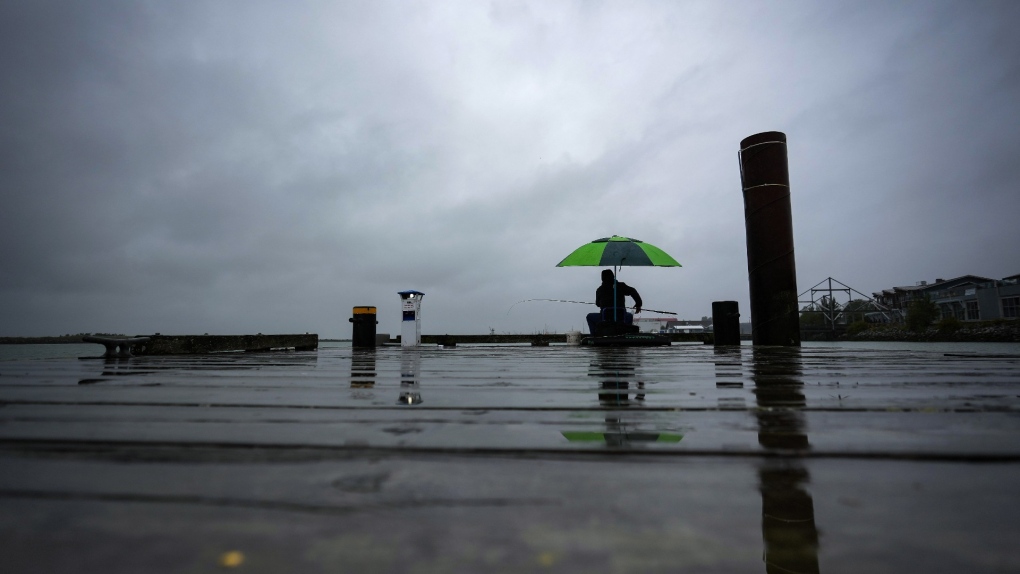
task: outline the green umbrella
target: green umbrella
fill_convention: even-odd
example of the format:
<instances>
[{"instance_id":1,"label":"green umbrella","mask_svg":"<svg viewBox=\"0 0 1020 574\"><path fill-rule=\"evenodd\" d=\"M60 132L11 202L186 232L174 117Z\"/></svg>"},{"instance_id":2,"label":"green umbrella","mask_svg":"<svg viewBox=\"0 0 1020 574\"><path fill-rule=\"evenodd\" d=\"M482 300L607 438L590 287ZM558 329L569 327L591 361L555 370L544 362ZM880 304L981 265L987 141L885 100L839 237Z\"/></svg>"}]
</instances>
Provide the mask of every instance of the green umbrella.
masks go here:
<instances>
[{"instance_id":1,"label":"green umbrella","mask_svg":"<svg viewBox=\"0 0 1020 574\"><path fill-rule=\"evenodd\" d=\"M612 237L597 239L578 248L559 263L556 267L577 266L650 266L681 267L678 262L659 248L648 243L635 239L613 235Z\"/></svg>"},{"instance_id":2,"label":"green umbrella","mask_svg":"<svg viewBox=\"0 0 1020 574\"><path fill-rule=\"evenodd\" d=\"M558 264L557 267L576 266L614 266L614 301L616 301L616 274L620 266L648 266L681 267L678 262L659 248L648 243L635 239L614 235L610 237L597 239L576 249ZM616 311L614 306L614 321Z\"/></svg>"}]
</instances>

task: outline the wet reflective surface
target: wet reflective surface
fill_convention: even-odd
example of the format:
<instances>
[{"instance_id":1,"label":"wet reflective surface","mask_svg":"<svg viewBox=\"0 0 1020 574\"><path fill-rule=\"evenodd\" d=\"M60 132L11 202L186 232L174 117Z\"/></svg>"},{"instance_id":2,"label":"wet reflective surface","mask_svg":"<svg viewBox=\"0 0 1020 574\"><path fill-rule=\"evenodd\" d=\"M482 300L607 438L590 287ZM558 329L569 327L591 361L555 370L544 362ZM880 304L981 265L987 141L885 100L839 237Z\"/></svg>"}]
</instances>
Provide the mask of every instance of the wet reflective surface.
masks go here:
<instances>
[{"instance_id":1,"label":"wet reflective surface","mask_svg":"<svg viewBox=\"0 0 1020 574\"><path fill-rule=\"evenodd\" d=\"M827 347L781 349L674 345L666 348L476 347L401 349L320 348L318 352L92 360L6 361L0 366L0 533L12 571L216 571L223 551L245 552L245 571L622 571L793 572L856 571L999 572L1020 569L1013 542L1020 537L1020 495L1020 356Z\"/></svg>"},{"instance_id":2,"label":"wet reflective surface","mask_svg":"<svg viewBox=\"0 0 1020 574\"><path fill-rule=\"evenodd\" d=\"M762 504L762 530L764 542L764 559L767 572L819 572L818 554L819 538L814 513L813 499L809 491L810 475L807 466L800 457L769 458L760 462L758 472ZM792 451L806 452L811 448L803 413L807 406L804 390L801 348L771 349L756 347L751 350L753 391L757 400L758 440L764 449L781 453Z\"/></svg>"}]
</instances>

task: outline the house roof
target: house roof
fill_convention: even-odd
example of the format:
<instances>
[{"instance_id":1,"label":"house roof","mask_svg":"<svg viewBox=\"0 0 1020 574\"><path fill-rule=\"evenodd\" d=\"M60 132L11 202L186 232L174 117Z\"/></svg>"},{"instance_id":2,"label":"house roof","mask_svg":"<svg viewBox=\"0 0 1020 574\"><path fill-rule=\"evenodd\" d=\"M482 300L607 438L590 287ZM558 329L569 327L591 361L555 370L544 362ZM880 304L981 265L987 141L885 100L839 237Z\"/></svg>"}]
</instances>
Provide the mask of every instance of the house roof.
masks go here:
<instances>
[{"instance_id":1,"label":"house roof","mask_svg":"<svg viewBox=\"0 0 1020 574\"><path fill-rule=\"evenodd\" d=\"M873 295L892 295L898 292L922 292L932 290L942 290L950 287L962 285L969 283L989 283L995 280L985 277L973 275L965 275L947 280L939 280L921 285L898 286L878 292L874 292ZM1004 278L1004 280L1020 278L1020 275Z\"/></svg>"},{"instance_id":2,"label":"house roof","mask_svg":"<svg viewBox=\"0 0 1020 574\"><path fill-rule=\"evenodd\" d=\"M950 285L959 285L969 283L985 283L992 282L993 279L985 277L973 275L964 275L952 279L936 281L923 285L901 286L892 288L893 290L906 291L928 290L935 288L944 288Z\"/></svg>"}]
</instances>

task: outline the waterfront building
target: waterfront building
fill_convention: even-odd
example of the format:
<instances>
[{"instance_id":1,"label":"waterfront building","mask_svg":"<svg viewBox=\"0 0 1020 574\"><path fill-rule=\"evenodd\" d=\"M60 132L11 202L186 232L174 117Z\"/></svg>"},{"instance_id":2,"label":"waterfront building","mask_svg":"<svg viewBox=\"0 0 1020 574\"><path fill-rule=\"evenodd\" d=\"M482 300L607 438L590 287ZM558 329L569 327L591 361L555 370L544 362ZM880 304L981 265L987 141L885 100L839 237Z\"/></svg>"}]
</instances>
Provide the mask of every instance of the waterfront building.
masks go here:
<instances>
[{"instance_id":1,"label":"waterfront building","mask_svg":"<svg viewBox=\"0 0 1020 574\"><path fill-rule=\"evenodd\" d=\"M933 301L938 309L941 318L954 317L961 321L971 321L1001 319L1017 319L1020 314L1020 275L1013 275L999 280L973 275L967 275L948 280L938 278L933 282L922 281L912 286L895 287L871 294L877 302L891 309L900 311L905 314L912 301L926 297Z\"/></svg>"}]
</instances>

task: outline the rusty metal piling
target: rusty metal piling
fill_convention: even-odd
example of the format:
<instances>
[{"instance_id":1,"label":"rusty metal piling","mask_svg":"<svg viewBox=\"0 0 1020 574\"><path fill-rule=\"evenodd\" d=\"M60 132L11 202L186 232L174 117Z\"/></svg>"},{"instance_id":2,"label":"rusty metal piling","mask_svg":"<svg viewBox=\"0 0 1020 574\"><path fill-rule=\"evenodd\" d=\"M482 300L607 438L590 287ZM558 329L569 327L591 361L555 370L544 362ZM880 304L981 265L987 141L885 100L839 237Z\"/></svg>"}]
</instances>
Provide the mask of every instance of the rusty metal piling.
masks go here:
<instances>
[{"instance_id":1,"label":"rusty metal piling","mask_svg":"<svg viewBox=\"0 0 1020 574\"><path fill-rule=\"evenodd\" d=\"M740 142L739 160L744 203L753 345L801 346L793 237L786 135L780 132L763 132L746 138Z\"/></svg>"}]
</instances>

